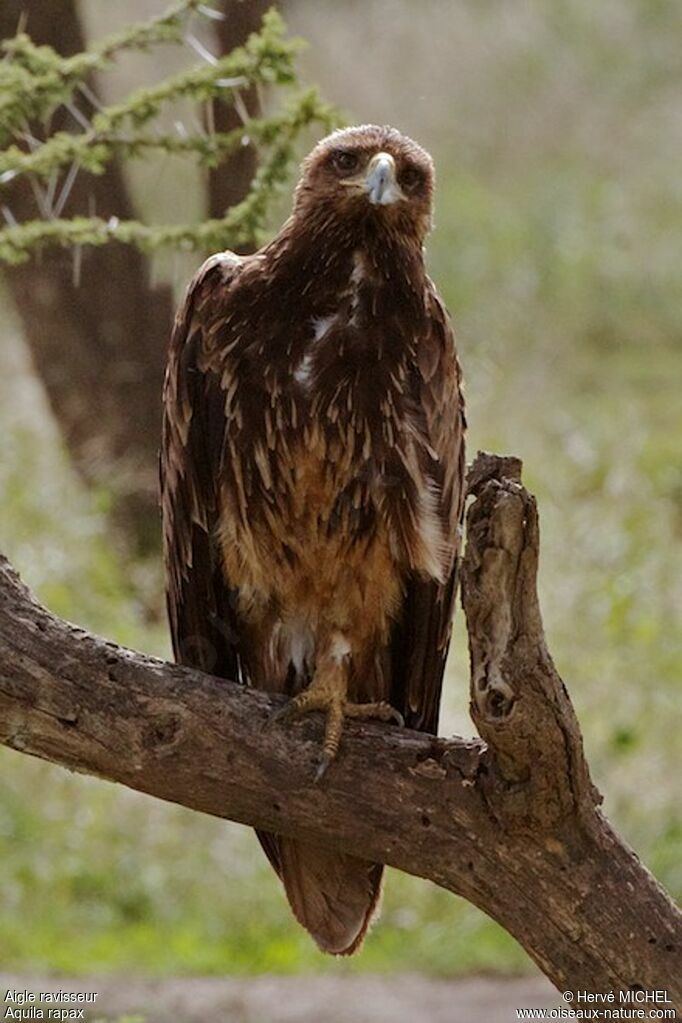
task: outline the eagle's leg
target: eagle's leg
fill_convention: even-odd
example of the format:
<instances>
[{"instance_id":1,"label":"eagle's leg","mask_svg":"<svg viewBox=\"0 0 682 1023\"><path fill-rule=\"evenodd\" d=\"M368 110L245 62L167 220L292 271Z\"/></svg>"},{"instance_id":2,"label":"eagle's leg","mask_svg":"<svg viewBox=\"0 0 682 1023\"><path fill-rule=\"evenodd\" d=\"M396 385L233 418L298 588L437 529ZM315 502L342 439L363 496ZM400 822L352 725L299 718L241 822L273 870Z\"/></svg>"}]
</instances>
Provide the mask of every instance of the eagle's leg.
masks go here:
<instances>
[{"instance_id":1,"label":"eagle's leg","mask_svg":"<svg viewBox=\"0 0 682 1023\"><path fill-rule=\"evenodd\" d=\"M351 661L350 648L343 636L336 634L318 659L312 681L308 687L290 700L288 704L273 716L276 721L290 720L301 714L316 710L326 713L325 734L321 757L315 780L320 779L337 755L343 730L344 717L372 718L404 725L402 714L386 702L352 703L347 698Z\"/></svg>"}]
</instances>

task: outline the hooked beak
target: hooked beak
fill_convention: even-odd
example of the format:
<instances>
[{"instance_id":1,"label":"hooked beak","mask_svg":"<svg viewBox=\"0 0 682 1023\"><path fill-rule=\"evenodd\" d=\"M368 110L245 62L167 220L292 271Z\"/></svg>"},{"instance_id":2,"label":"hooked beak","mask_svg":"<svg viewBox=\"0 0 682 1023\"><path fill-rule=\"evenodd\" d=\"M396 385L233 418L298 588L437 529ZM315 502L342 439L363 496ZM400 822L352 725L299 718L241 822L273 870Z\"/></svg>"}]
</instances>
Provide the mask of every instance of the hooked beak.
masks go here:
<instances>
[{"instance_id":1,"label":"hooked beak","mask_svg":"<svg viewBox=\"0 0 682 1023\"><path fill-rule=\"evenodd\" d=\"M366 191L371 205L389 205L402 197L402 192L397 182L396 175L396 168L394 159L389 153L381 152L371 158L367 171L365 182Z\"/></svg>"}]
</instances>

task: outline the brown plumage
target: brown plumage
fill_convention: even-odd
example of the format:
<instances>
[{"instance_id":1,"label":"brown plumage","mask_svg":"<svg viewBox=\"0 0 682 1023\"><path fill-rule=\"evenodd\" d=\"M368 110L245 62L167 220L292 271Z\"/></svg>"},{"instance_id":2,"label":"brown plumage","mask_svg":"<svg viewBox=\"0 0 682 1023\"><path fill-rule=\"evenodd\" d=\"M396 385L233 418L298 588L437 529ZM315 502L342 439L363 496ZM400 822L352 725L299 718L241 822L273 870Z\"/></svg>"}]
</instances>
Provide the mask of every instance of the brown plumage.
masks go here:
<instances>
[{"instance_id":1,"label":"brown plumage","mask_svg":"<svg viewBox=\"0 0 682 1023\"><path fill-rule=\"evenodd\" d=\"M423 243L431 221L433 166L425 151L393 129L367 126L335 133L320 143L305 161L292 215L271 244L250 257L223 252L207 260L192 281L174 327L167 370L162 458L162 501L169 615L176 659L212 673L292 696L289 714L322 708L326 715L323 769L338 749L344 716L402 717L409 727L435 733L453 610L464 483L464 413L454 340L444 308L423 266ZM294 913L324 951L348 955L360 945L378 900L383 866L324 848L269 834L258 837L283 883Z\"/></svg>"}]
</instances>

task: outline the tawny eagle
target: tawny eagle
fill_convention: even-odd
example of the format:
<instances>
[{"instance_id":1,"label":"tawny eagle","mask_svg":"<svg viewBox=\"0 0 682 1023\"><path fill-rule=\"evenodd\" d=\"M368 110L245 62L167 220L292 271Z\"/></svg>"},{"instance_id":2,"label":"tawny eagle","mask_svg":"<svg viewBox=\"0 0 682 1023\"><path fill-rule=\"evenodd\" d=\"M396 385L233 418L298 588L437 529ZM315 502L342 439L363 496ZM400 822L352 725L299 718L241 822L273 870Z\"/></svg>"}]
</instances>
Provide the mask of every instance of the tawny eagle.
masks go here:
<instances>
[{"instance_id":1,"label":"tawny eagle","mask_svg":"<svg viewBox=\"0 0 682 1023\"><path fill-rule=\"evenodd\" d=\"M389 127L363 126L335 132L318 144L304 162L291 216L274 239L256 254L242 257L227 251L208 258L191 282L172 334L164 395L165 410L162 455L162 506L169 617L176 660L217 675L290 696L289 714L321 709L326 719L322 770L337 753L345 716L401 720L409 727L435 734L452 618L464 489L464 417L458 361L446 311L424 268L424 241L431 224L434 172L431 158L418 144ZM378 902L383 866L319 846L263 832L258 836L284 887L295 916L327 953L350 954L359 947Z\"/></svg>"}]
</instances>

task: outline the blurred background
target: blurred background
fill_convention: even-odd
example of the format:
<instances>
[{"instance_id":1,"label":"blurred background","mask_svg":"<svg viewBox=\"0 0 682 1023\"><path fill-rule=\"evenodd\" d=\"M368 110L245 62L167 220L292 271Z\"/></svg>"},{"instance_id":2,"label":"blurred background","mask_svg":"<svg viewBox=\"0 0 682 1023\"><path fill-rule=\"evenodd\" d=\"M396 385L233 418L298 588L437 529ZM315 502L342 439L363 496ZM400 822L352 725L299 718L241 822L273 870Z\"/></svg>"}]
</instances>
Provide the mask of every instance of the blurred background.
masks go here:
<instances>
[{"instance_id":1,"label":"blurred background","mask_svg":"<svg viewBox=\"0 0 682 1023\"><path fill-rule=\"evenodd\" d=\"M682 674L682 294L679 250L682 204L679 40L682 10L676 0L433 0L285 0L278 6L290 30L309 42L297 61L302 81L314 83L348 123L391 123L431 150L437 169L436 225L428 246L428 266L454 318L466 380L470 456L480 447L522 457L526 484L538 497L541 526L541 599L550 649L576 705L594 778L605 797L605 812L673 895L682 891L680 800L680 681ZM418 973L433 978L538 973L515 942L476 909L425 882L388 871L382 916L359 957L341 963L321 956L293 919L251 832L95 780L73 776L2 748L0 765L0 970L180 977L195 975ZM155 536L131 543L124 524L110 516L118 478L91 437L80 449L63 424L68 394L89 387L86 360L63 345L47 312L37 325L48 354L37 349L24 296L51 264L46 260L7 271L1 288L0 353L0 546L43 602L60 615L142 651L168 657ZM122 180L135 209L145 221L197 220L206 215L205 174L190 160L156 153L123 163ZM107 101L198 60L194 47L123 56L97 86ZM80 24L88 40L164 10L163 0L80 0ZM455 624L441 732L470 734L466 645L461 614ZM147 260L142 286L177 298L201 255L162 251ZM273 232L287 213L294 176L268 215ZM148 428L126 406L126 388L139 384L134 376L116 392L132 431ZM218 168L212 202L233 202L218 192L238 169ZM259 18L266 5L245 1L234 16ZM321 132L310 128L298 142L300 156ZM83 447L96 472L83 471ZM66 393L60 399L53 366Z\"/></svg>"}]
</instances>

